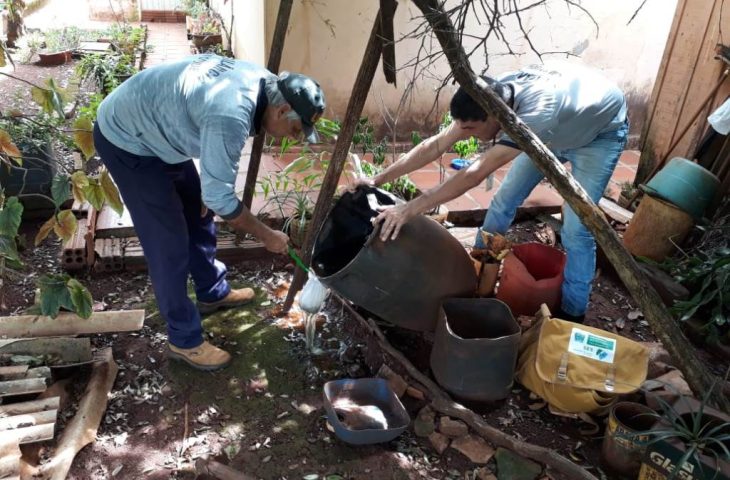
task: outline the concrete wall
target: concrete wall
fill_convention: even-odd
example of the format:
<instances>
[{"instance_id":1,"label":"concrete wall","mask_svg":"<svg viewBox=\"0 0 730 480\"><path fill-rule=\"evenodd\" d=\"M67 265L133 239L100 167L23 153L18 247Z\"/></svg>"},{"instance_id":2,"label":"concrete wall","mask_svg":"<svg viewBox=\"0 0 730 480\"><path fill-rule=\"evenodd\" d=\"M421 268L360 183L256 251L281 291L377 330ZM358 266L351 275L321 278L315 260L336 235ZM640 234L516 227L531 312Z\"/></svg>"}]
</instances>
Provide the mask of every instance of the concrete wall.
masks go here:
<instances>
[{"instance_id":1,"label":"concrete wall","mask_svg":"<svg viewBox=\"0 0 730 480\"><path fill-rule=\"evenodd\" d=\"M265 26L265 3L271 3L264 0L229 0L225 3L221 0L211 0L210 5L223 16L226 26L230 24L232 8L234 26L232 34L232 50L237 58L252 61L261 65L265 65L266 59L265 41L266 37Z\"/></svg>"},{"instance_id":2,"label":"concrete wall","mask_svg":"<svg viewBox=\"0 0 730 480\"><path fill-rule=\"evenodd\" d=\"M89 19L96 21L138 21L140 17L140 12L138 0L87 0L89 11Z\"/></svg>"},{"instance_id":3,"label":"concrete wall","mask_svg":"<svg viewBox=\"0 0 730 480\"><path fill-rule=\"evenodd\" d=\"M523 26L532 30L532 41L542 51L569 51L581 57L568 60L590 64L602 70L619 84L627 94L631 108L632 133L639 134L646 114L646 109L678 0L649 0L630 25L626 25L641 1L607 2L603 0L585 0L580 3L592 14L599 26L598 35L592 22L576 8L567 8L562 0L549 0L549 8L536 8L523 13ZM327 98L328 110L325 115L334 118L342 118L377 10L378 1L296 0L294 5L282 60L282 69L309 74L320 82ZM411 100L401 111L398 124L400 135L404 140L411 129L432 132L456 87L449 85L443 92L439 107L433 110L435 88L449 69L444 59L431 70L434 78L417 82ZM383 104L394 114L412 70L399 71L397 89L386 83L379 69L364 111L375 124L382 124ZM514 37L515 51L523 55L504 55L504 46L497 40L490 41L489 73L496 74L539 61L518 34L517 25L514 21L507 24L506 31ZM401 38L417 26L420 10L409 0L400 0L395 20L396 39ZM396 45L396 60L400 67L413 59L419 46L418 42L406 38ZM268 53L279 4L278 0L266 0L265 5L266 39L265 52ZM475 71L482 71L486 65L483 55L472 56L472 66ZM483 35L486 27L475 24L473 17L468 32L475 35ZM249 27L248 18L236 19L236 30L244 33ZM546 55L543 59L565 59L565 55ZM467 48L473 41L465 40L464 44Z\"/></svg>"}]
</instances>

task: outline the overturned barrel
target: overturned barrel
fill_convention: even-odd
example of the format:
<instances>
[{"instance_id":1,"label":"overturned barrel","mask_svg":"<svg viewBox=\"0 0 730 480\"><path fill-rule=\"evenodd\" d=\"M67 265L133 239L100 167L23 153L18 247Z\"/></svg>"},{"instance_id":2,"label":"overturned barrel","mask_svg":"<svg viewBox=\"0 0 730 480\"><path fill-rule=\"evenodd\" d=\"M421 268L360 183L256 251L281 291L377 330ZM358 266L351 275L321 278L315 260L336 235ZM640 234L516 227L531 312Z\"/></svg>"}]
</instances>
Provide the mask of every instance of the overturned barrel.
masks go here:
<instances>
[{"instance_id":1,"label":"overturned barrel","mask_svg":"<svg viewBox=\"0 0 730 480\"><path fill-rule=\"evenodd\" d=\"M318 234L314 247L312 267L322 283L357 305L398 326L421 331L431 331L435 329L441 303L447 297L472 296L476 286L476 276L471 259L460 243L441 225L426 216L415 217L403 226L397 239L382 243L370 220L378 215L380 207L394 205L400 201L383 190L361 186L355 192L343 194L331 211Z\"/></svg>"}]
</instances>

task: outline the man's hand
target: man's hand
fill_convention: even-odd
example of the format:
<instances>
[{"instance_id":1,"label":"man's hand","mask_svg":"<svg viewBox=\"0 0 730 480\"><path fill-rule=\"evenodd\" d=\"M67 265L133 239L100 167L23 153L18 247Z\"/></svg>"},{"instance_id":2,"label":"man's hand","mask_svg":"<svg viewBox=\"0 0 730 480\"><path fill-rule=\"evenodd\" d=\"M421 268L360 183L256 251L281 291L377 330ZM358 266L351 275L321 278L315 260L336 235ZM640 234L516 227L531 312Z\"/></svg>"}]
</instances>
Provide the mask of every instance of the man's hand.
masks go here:
<instances>
[{"instance_id":1,"label":"man's hand","mask_svg":"<svg viewBox=\"0 0 730 480\"><path fill-rule=\"evenodd\" d=\"M404 204L391 207L385 207L381 213L371 221L375 225L382 222L380 233L380 239L384 242L390 239L395 240L400 232L401 228L415 215L409 203Z\"/></svg>"},{"instance_id":2,"label":"man's hand","mask_svg":"<svg viewBox=\"0 0 730 480\"><path fill-rule=\"evenodd\" d=\"M270 231L262 240L266 249L274 253L281 254L286 254L288 250L289 236L281 231L270 229Z\"/></svg>"}]
</instances>

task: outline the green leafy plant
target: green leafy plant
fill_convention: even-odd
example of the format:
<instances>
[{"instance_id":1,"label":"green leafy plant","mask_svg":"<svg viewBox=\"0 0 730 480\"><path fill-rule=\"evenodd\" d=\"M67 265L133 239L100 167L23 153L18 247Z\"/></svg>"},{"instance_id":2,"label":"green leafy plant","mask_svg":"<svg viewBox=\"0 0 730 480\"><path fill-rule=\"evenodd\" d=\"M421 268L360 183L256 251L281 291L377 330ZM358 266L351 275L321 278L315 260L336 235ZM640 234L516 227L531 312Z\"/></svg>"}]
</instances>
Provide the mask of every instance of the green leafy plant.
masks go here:
<instances>
[{"instance_id":1,"label":"green leafy plant","mask_svg":"<svg viewBox=\"0 0 730 480\"><path fill-rule=\"evenodd\" d=\"M461 140L455 143L452 148L459 156L461 158L467 159L473 155L478 152L479 146L478 140L474 137L470 137L469 139L465 140Z\"/></svg>"},{"instance_id":2,"label":"green leafy plant","mask_svg":"<svg viewBox=\"0 0 730 480\"><path fill-rule=\"evenodd\" d=\"M412 131L411 134L411 142L414 147L421 143L423 140L419 132L417 131Z\"/></svg>"},{"instance_id":3,"label":"green leafy plant","mask_svg":"<svg viewBox=\"0 0 730 480\"><path fill-rule=\"evenodd\" d=\"M81 38L81 32L78 28L72 27L68 27L61 29L50 29L44 33L44 45L41 49L41 52L48 53L54 53L72 50L78 48Z\"/></svg>"},{"instance_id":4,"label":"green leafy plant","mask_svg":"<svg viewBox=\"0 0 730 480\"><path fill-rule=\"evenodd\" d=\"M115 50L122 55L134 58L135 53L143 42L146 31L144 27L132 25L127 23L113 23L106 32Z\"/></svg>"},{"instance_id":5,"label":"green leafy plant","mask_svg":"<svg viewBox=\"0 0 730 480\"><path fill-rule=\"evenodd\" d=\"M326 139L336 139L340 132L341 128L341 123L337 120L333 120L322 117L318 119L315 126L320 136Z\"/></svg>"},{"instance_id":6,"label":"green leafy plant","mask_svg":"<svg viewBox=\"0 0 730 480\"><path fill-rule=\"evenodd\" d=\"M726 331L730 325L730 249L726 246L709 252L697 252L696 256L686 257L672 267L675 279L689 289L692 295L688 300L676 301L672 308L672 312L676 314L682 322L699 315L708 319L705 325L714 335L718 335L720 330Z\"/></svg>"},{"instance_id":7,"label":"green leafy plant","mask_svg":"<svg viewBox=\"0 0 730 480\"><path fill-rule=\"evenodd\" d=\"M290 234L295 245L303 239L303 234L313 213L314 203L312 196L321 188L324 167L322 157L305 151L302 155L279 172L271 172L257 183L265 201L265 203L258 214L269 214L273 211L277 213L280 218L285 218L283 230ZM318 168L316 163L320 164Z\"/></svg>"},{"instance_id":8,"label":"green leafy plant","mask_svg":"<svg viewBox=\"0 0 730 480\"><path fill-rule=\"evenodd\" d=\"M694 478L704 478L709 480L718 476L721 462L730 462L730 423L724 420L709 414L707 404L716 385L711 388L696 405L690 404L687 397L682 397L674 404L669 403L661 397L656 397L661 407L662 413L655 412L644 414L656 418L657 422L651 430L640 432L639 435L649 435L649 445L661 442L679 443L684 447L684 451L679 460L674 463L674 469L669 478L670 480L678 477L687 463L692 462L699 470ZM702 456L709 457L716 466L711 471L707 471L708 465L702 461Z\"/></svg>"},{"instance_id":9,"label":"green leafy plant","mask_svg":"<svg viewBox=\"0 0 730 480\"><path fill-rule=\"evenodd\" d=\"M134 58L124 54L91 54L83 57L78 63L76 67L76 71L82 81L92 80L100 91L104 96L108 95L113 90L126 78L136 73L136 69L132 63Z\"/></svg>"},{"instance_id":10,"label":"green leafy plant","mask_svg":"<svg viewBox=\"0 0 730 480\"><path fill-rule=\"evenodd\" d=\"M405 200L411 200L417 195L418 191L417 187L407 175L404 175L391 182L380 185L381 189L389 192ZM383 169L383 167L369 162L362 162L361 166L363 174L368 177L373 177L380 173Z\"/></svg>"}]
</instances>

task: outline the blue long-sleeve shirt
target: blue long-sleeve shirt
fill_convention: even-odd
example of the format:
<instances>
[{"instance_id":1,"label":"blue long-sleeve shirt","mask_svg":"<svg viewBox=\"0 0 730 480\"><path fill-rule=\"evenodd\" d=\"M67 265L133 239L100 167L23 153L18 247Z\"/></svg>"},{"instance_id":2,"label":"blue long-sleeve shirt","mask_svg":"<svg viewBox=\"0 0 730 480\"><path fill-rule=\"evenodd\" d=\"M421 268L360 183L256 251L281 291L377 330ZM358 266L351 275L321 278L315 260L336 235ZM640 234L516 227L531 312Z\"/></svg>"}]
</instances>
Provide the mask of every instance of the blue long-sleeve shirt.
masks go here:
<instances>
[{"instance_id":1,"label":"blue long-sleeve shirt","mask_svg":"<svg viewBox=\"0 0 730 480\"><path fill-rule=\"evenodd\" d=\"M184 162L192 158L199 158L203 203L224 219L235 218L244 208L235 193L235 184L241 152L247 138L257 132L266 103L262 80L273 75L265 69L253 63L207 54L188 57L183 60L153 67L136 74L113 91L99 106L97 121L102 134L117 147L136 155L155 157L172 164Z\"/></svg>"}]
</instances>

